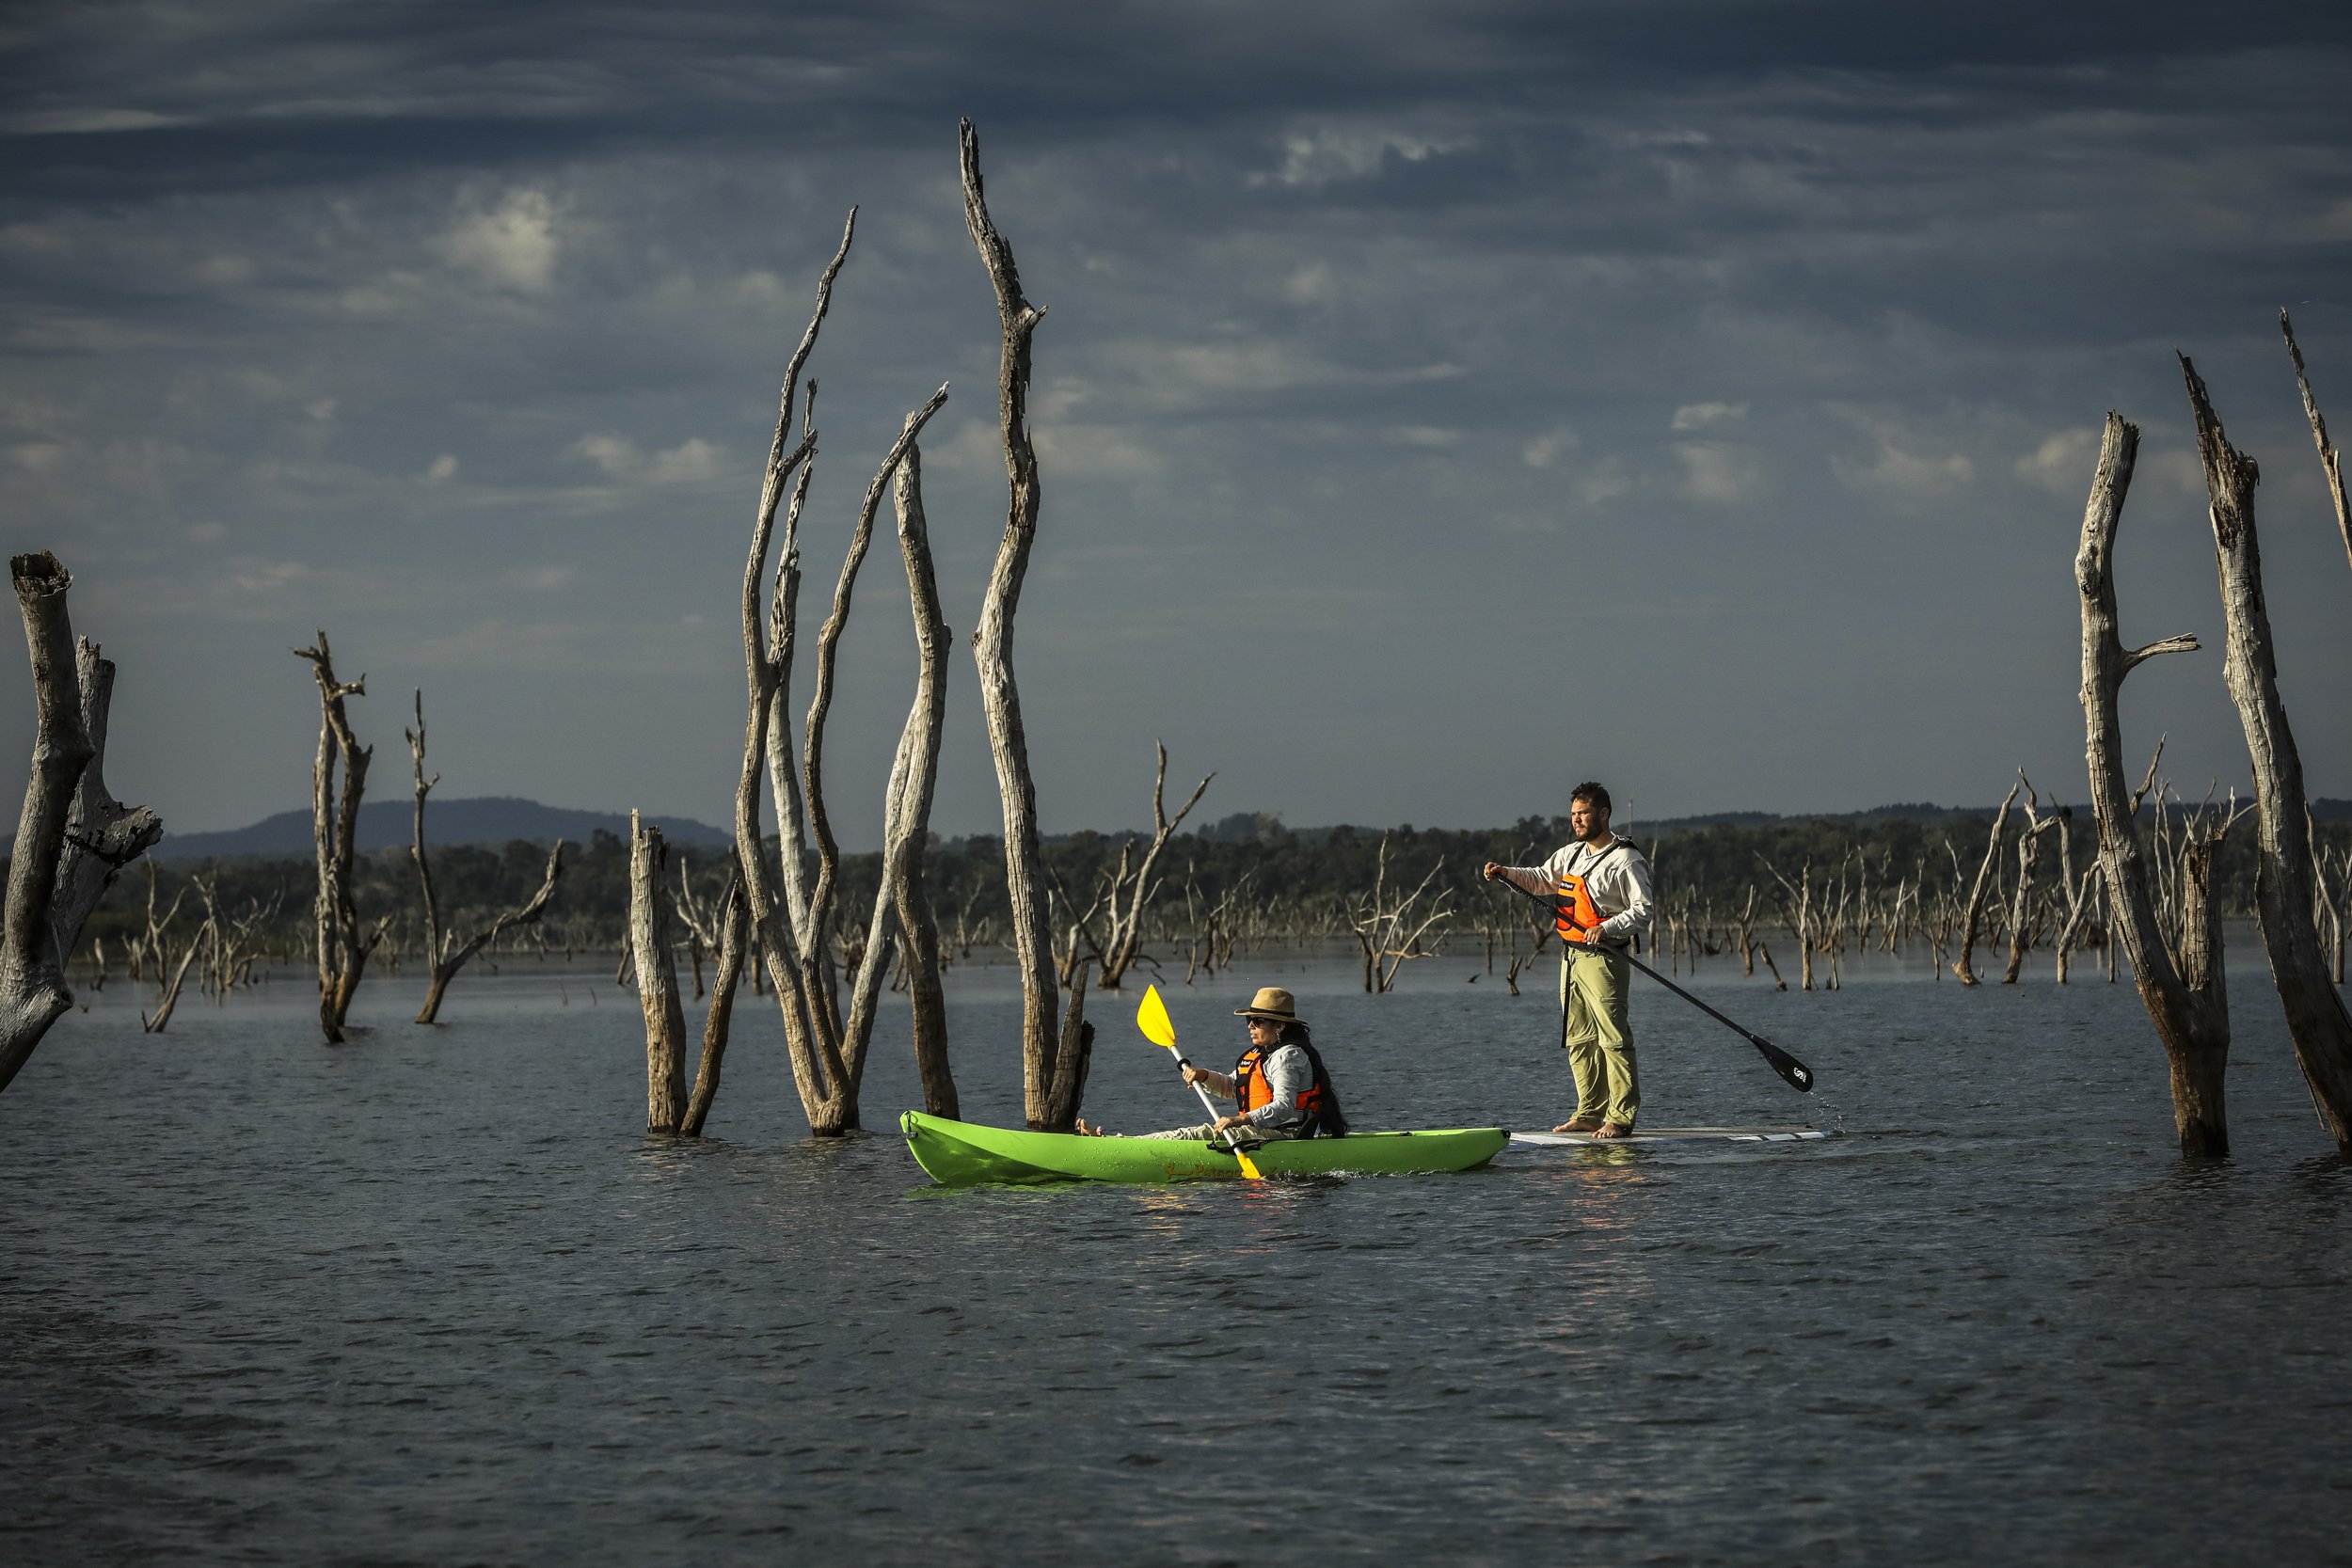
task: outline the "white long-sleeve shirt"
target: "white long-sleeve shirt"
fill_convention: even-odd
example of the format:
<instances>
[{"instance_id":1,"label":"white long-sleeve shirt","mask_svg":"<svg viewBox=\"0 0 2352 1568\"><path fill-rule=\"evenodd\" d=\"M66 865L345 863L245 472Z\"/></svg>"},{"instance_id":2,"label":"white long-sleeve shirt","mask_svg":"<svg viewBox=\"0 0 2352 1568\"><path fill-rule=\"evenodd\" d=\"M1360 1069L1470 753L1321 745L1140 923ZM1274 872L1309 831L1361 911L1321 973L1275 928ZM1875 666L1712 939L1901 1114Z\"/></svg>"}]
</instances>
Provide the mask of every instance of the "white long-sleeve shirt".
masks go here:
<instances>
[{"instance_id":1,"label":"white long-sleeve shirt","mask_svg":"<svg viewBox=\"0 0 2352 1568\"><path fill-rule=\"evenodd\" d=\"M1604 918L1597 934L1599 940L1619 945L1650 929L1654 894L1647 861L1629 839L1613 836L1610 844L1597 849L1580 841L1563 847L1538 867L1504 867L1502 875L1518 886L1549 900L1556 899L1559 879L1568 876L1583 877L1595 905Z\"/></svg>"}]
</instances>

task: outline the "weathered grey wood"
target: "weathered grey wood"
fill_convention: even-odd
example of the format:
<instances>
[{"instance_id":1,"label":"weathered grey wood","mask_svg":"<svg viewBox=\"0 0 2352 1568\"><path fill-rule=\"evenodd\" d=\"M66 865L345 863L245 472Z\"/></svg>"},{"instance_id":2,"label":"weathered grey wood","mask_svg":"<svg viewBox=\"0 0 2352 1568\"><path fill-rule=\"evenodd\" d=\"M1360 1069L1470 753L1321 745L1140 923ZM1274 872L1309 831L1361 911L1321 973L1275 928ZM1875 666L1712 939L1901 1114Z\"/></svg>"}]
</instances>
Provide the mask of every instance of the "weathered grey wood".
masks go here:
<instances>
[{"instance_id":1,"label":"weathered grey wood","mask_svg":"<svg viewBox=\"0 0 2352 1568\"><path fill-rule=\"evenodd\" d=\"M148 1033L161 1033L166 1030L176 1006L188 970L203 949L207 934L215 929L214 922L208 919L202 927L193 934L176 967L155 1012L151 1018L142 1009L141 1014L142 1031Z\"/></svg>"},{"instance_id":2,"label":"weathered grey wood","mask_svg":"<svg viewBox=\"0 0 2352 1568\"><path fill-rule=\"evenodd\" d=\"M2305 366L2286 309L2280 311L2280 326L2291 358L2302 402L2312 431L2320 461L2348 555L2352 559L2352 505L2348 505L2340 453L2331 442L2306 372Z\"/></svg>"},{"instance_id":3,"label":"weathered grey wood","mask_svg":"<svg viewBox=\"0 0 2352 1568\"><path fill-rule=\"evenodd\" d=\"M1966 987L1980 983L1972 967L1973 949L1980 930L1982 916L2005 836L2008 817L2021 786L2013 784L1995 816L1991 831L1987 850L1976 875L1963 913L1959 952L1952 966L1955 974Z\"/></svg>"},{"instance_id":4,"label":"weathered grey wood","mask_svg":"<svg viewBox=\"0 0 2352 1568\"><path fill-rule=\"evenodd\" d=\"M629 925L630 943L646 1035L648 1132L677 1132L687 1108L683 1068L685 1029L672 950L666 879L666 847L659 828L644 824L632 811Z\"/></svg>"},{"instance_id":5,"label":"weathered grey wood","mask_svg":"<svg viewBox=\"0 0 2352 1568\"><path fill-rule=\"evenodd\" d=\"M314 909L322 1033L328 1043L343 1043L343 1026L369 956L386 927L380 923L373 938L363 932L353 898L356 832L373 747L359 747L347 715L346 699L365 694L365 675L348 685L336 679L327 636L319 628L313 647L294 649L295 656L310 663L320 694L322 724L313 772L314 850L318 875ZM335 778L340 764L342 785L339 799Z\"/></svg>"},{"instance_id":6,"label":"weathered grey wood","mask_svg":"<svg viewBox=\"0 0 2352 1568\"><path fill-rule=\"evenodd\" d=\"M834 1136L847 1130L835 1086L840 1081L837 1048L827 1057L828 1036L818 1033L808 1012L794 911L786 904L786 890L799 875L797 810L782 814L783 867L771 875L760 833L759 788L781 712L782 673L788 666L792 642L788 620L792 599L779 585L779 623L772 628L763 624L760 594L779 502L816 448L813 422L788 449L798 374L829 307L831 287L850 246L855 210L839 251L820 281L816 307L785 384L779 418L747 558L740 605L748 694L745 750L734 803L737 852L747 921L783 1018L794 1084L814 1133ZM783 645L771 652L771 629Z\"/></svg>"},{"instance_id":7,"label":"weathered grey wood","mask_svg":"<svg viewBox=\"0 0 2352 1568\"><path fill-rule=\"evenodd\" d=\"M426 850L425 823L427 795L438 781L437 773L428 780L425 773L426 730L420 691L415 692L415 728L404 732L412 754L414 794L411 857L420 879L425 928L424 956L428 968L428 992L415 1022L433 1025L450 983L469 961L508 929L534 925L542 918L552 898L561 874L564 841L560 838L553 844L541 885L528 901L501 914L462 942L443 927Z\"/></svg>"},{"instance_id":8,"label":"weathered grey wood","mask_svg":"<svg viewBox=\"0 0 2352 1568\"><path fill-rule=\"evenodd\" d=\"M1023 1052L1025 1113L1032 1128L1061 1131L1073 1124L1078 1107L1055 1104L1054 1085L1073 1080L1063 1069L1058 985L1052 954L1052 926L1037 820L1037 807L1013 665L1013 630L1020 594L1035 539L1041 495L1038 464L1027 428L1026 409L1034 330L1044 313L1025 297L1011 250L993 224L985 204L977 135L969 119L960 126L960 161L967 226L994 288L1001 326L999 378L1000 427L1009 485L1007 525L987 587L974 645L980 692L1002 800L1010 934L1025 995Z\"/></svg>"},{"instance_id":9,"label":"weathered grey wood","mask_svg":"<svg viewBox=\"0 0 2352 1568\"><path fill-rule=\"evenodd\" d=\"M2026 791L2026 826L2020 834L2017 854L2018 876L2011 891L2008 958L2002 983L2015 985L2026 957L2035 940L2037 921L2033 918L2031 895L2042 835L2060 826L2060 818L2055 815L2044 816L2040 811L2038 795L2020 769L2020 780Z\"/></svg>"},{"instance_id":10,"label":"weathered grey wood","mask_svg":"<svg viewBox=\"0 0 2352 1568\"><path fill-rule=\"evenodd\" d=\"M24 625L36 700L35 745L0 912L0 1091L9 1085L51 1026L73 1003L64 975L85 925L114 874L162 837L162 823L146 808L127 808L113 800L103 784L103 758L114 669L94 645L72 635L67 597L72 578L53 554L39 551L11 558L11 578Z\"/></svg>"},{"instance_id":11,"label":"weathered grey wood","mask_svg":"<svg viewBox=\"0 0 2352 1568\"><path fill-rule=\"evenodd\" d=\"M960 1117L960 1101L949 1063L939 929L925 880L925 858L946 702L947 660L951 634L943 614L922 500L919 449L911 443L896 475L894 498L918 654L917 686L894 768L885 838L883 892L892 907L907 974L914 1051L930 1114L951 1118Z\"/></svg>"},{"instance_id":12,"label":"weathered grey wood","mask_svg":"<svg viewBox=\"0 0 2352 1568\"><path fill-rule=\"evenodd\" d=\"M1111 891L1112 911L1108 937L1103 951L1099 986L1105 990L1119 990L1122 978L1141 955L1142 920L1160 889L1154 878L1155 866L1168 840L1200 800L1216 773L1205 774L1172 819L1165 811L1165 784L1168 756L1164 742L1155 742L1157 759L1152 809L1154 834L1125 889L1126 902L1122 910L1119 902L1120 888L1115 884Z\"/></svg>"},{"instance_id":13,"label":"weathered grey wood","mask_svg":"<svg viewBox=\"0 0 2352 1568\"><path fill-rule=\"evenodd\" d=\"M749 928L739 871L731 875L718 919L720 927L719 963L704 1031L703 1047L693 1089L678 1132L687 1136L700 1136L720 1085L723 1063L729 1040L733 1003L744 968Z\"/></svg>"},{"instance_id":14,"label":"weathered grey wood","mask_svg":"<svg viewBox=\"0 0 2352 1568\"><path fill-rule=\"evenodd\" d=\"M1082 961L1072 978L1056 1056L1056 1076L1048 1091L1048 1105L1057 1113L1064 1111L1073 1123L1082 1104L1095 1034L1094 1024L1083 1017L1091 961Z\"/></svg>"},{"instance_id":15,"label":"weathered grey wood","mask_svg":"<svg viewBox=\"0 0 2352 1568\"><path fill-rule=\"evenodd\" d=\"M81 773L68 818L50 915L51 941L61 974L71 958L84 926L124 867L162 838L162 824L150 808L127 806L112 799L103 779L108 721L116 667L88 638L76 639L74 662L83 727L93 754Z\"/></svg>"},{"instance_id":16,"label":"weathered grey wood","mask_svg":"<svg viewBox=\"0 0 2352 1568\"><path fill-rule=\"evenodd\" d=\"M1375 888L1347 910L1347 923L1358 940L1364 963L1364 990L1382 994L1389 992L1404 961L1435 956L1437 946L1423 947L1423 939L1441 934L1454 916L1452 890L1441 890L1426 907L1421 904L1444 867L1440 858L1410 894L1391 894L1385 879L1390 838L1385 832L1376 854Z\"/></svg>"},{"instance_id":17,"label":"weathered grey wood","mask_svg":"<svg viewBox=\"0 0 2352 1568\"><path fill-rule=\"evenodd\" d=\"M2110 411L2087 505L2075 569L2082 625L2081 702L2085 712L2087 769L2108 897L2110 948L2120 942L2130 959L2141 998L2167 1054L2178 1139L2184 1155L2216 1157L2229 1152L2224 1084L2230 1038L2218 901L2211 897L2212 839L2192 841L2183 858L2183 899L2178 957L2158 921L2136 820L2142 797L2128 791L2122 768L2119 698L2122 681L2140 662L2162 654L2199 649L2198 640L2185 634L2129 651L2121 643L2112 571L2114 541L2136 462L2138 429Z\"/></svg>"},{"instance_id":18,"label":"weathered grey wood","mask_svg":"<svg viewBox=\"0 0 2352 1568\"><path fill-rule=\"evenodd\" d=\"M2284 1006L2291 1040L2321 1121L2340 1149L2352 1153L2352 1016L2329 978L2312 911L2315 900L2308 806L2297 749L2280 695L2264 592L2254 501L2260 473L2254 460L2232 447L2188 356L2181 356L2207 483L2225 626L2224 676L2245 735L2252 766L2257 832L2256 902L2273 979Z\"/></svg>"},{"instance_id":19,"label":"weathered grey wood","mask_svg":"<svg viewBox=\"0 0 2352 1568\"><path fill-rule=\"evenodd\" d=\"M811 1009L839 1038L851 1088L861 1081L866 1044L872 1023L872 997L880 984L866 982L887 965L886 939L867 941L855 980L856 993L867 998L866 1011L852 1020L843 1017L830 958L835 918L839 853L825 804L822 764L826 727L834 688L838 644L849 619L856 578L870 546L874 520L882 499L926 423L946 401L949 388L943 384L924 405L908 415L899 436L864 495L829 615L818 633L813 694L803 725L802 782L817 863L808 898L808 927L801 933L803 960L815 959L809 980ZM882 932L886 899L877 898L873 913L876 933ZM784 802L775 802L780 817Z\"/></svg>"},{"instance_id":20,"label":"weathered grey wood","mask_svg":"<svg viewBox=\"0 0 2352 1568\"><path fill-rule=\"evenodd\" d=\"M946 388L909 417L867 492L835 597L835 613L819 638L818 696L810 710L803 768L795 780L787 701L797 636L798 522L806 490L806 465L817 445L811 412L797 445L787 447L797 375L814 341L850 237L846 230L841 249L820 284L818 305L787 379L743 581L741 603L748 703L744 752L736 798L737 850L750 938L777 996L797 1090L814 1133L832 1136L856 1128L864 1045L840 1006L832 950L838 852L824 818L821 763L823 728L832 692L832 647L841 634L881 496L924 424L945 401ZM789 480L794 497L771 608L763 618L760 598L779 500ZM782 850L771 872L761 839L758 791L764 770L777 816ZM818 831L819 859L813 880L807 880L803 811ZM888 952L876 949L860 968L886 966ZM860 1022L870 1030L871 1006Z\"/></svg>"}]
</instances>

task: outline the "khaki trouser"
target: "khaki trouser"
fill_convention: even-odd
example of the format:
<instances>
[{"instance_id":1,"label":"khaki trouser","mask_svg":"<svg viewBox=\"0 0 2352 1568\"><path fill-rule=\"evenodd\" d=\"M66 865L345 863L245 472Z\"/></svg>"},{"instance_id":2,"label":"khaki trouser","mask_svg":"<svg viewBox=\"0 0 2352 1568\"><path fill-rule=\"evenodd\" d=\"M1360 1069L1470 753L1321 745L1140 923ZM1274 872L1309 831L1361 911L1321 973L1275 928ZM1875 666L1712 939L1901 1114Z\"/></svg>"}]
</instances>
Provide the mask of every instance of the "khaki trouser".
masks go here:
<instances>
[{"instance_id":1,"label":"khaki trouser","mask_svg":"<svg viewBox=\"0 0 2352 1568\"><path fill-rule=\"evenodd\" d=\"M1628 1001L1629 967L1620 957L1587 953L1564 961L1562 968L1563 1001L1566 1011L1565 1045L1579 1095L1575 1119L1602 1121L1630 1130L1639 1112L1640 1095L1635 1053L1629 1028Z\"/></svg>"},{"instance_id":2,"label":"khaki trouser","mask_svg":"<svg viewBox=\"0 0 2352 1568\"><path fill-rule=\"evenodd\" d=\"M1140 1136L1153 1139L1207 1141L1224 1145L1227 1141L1227 1134L1216 1130L1213 1124L1199 1125L1147 1133ZM1243 1148L1251 1148L1267 1141L1295 1140L1298 1134L1295 1132L1279 1129L1263 1131L1246 1125L1231 1129L1233 1141Z\"/></svg>"}]
</instances>

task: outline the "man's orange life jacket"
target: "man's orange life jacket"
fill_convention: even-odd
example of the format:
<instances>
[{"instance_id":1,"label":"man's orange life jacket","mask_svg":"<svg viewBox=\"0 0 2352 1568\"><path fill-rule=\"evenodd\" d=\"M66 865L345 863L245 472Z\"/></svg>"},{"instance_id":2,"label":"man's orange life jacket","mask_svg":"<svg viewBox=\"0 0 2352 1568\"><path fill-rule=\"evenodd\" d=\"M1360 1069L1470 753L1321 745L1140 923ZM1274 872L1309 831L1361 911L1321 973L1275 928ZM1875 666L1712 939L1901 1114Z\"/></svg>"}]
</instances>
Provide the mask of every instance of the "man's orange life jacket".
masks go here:
<instances>
[{"instance_id":1,"label":"man's orange life jacket","mask_svg":"<svg viewBox=\"0 0 2352 1568\"><path fill-rule=\"evenodd\" d=\"M1591 895L1588 879L1591 872L1625 841L1619 840L1588 863L1582 873L1561 877L1558 881L1555 907L1557 930L1563 942L1591 945L1599 943L1598 928L1606 918L1598 910Z\"/></svg>"},{"instance_id":2,"label":"man's orange life jacket","mask_svg":"<svg viewBox=\"0 0 2352 1568\"><path fill-rule=\"evenodd\" d=\"M1296 1097L1296 1108L1304 1114L1298 1128L1301 1136L1343 1136L1347 1129L1324 1065L1311 1042L1294 1041L1307 1055L1312 1073L1312 1084ZM1244 1115L1274 1103L1273 1092L1263 1067L1265 1053L1253 1044L1237 1061L1232 1075L1235 1098Z\"/></svg>"}]
</instances>

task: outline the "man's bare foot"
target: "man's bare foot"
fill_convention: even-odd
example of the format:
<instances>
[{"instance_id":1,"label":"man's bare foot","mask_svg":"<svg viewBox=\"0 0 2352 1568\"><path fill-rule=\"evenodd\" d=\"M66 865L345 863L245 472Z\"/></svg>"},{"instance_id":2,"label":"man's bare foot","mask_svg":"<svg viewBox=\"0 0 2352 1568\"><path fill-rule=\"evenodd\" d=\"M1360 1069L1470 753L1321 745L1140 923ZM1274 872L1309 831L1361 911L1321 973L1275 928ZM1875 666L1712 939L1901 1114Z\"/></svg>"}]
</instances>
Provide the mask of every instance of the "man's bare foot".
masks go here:
<instances>
[{"instance_id":1,"label":"man's bare foot","mask_svg":"<svg viewBox=\"0 0 2352 1568\"><path fill-rule=\"evenodd\" d=\"M1092 1137L1114 1136L1107 1129L1088 1124L1082 1117L1074 1121L1074 1132L1079 1135Z\"/></svg>"},{"instance_id":2,"label":"man's bare foot","mask_svg":"<svg viewBox=\"0 0 2352 1568\"><path fill-rule=\"evenodd\" d=\"M1629 1137L1632 1130L1630 1126L1609 1122L1601 1124L1596 1131L1594 1136L1599 1139L1620 1139Z\"/></svg>"},{"instance_id":3,"label":"man's bare foot","mask_svg":"<svg viewBox=\"0 0 2352 1568\"><path fill-rule=\"evenodd\" d=\"M1599 1131L1603 1124L1587 1119L1580 1118L1574 1118L1557 1126L1551 1130L1554 1133L1592 1133Z\"/></svg>"}]
</instances>

